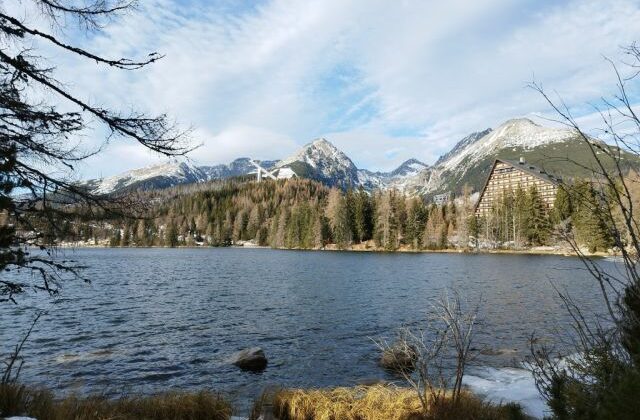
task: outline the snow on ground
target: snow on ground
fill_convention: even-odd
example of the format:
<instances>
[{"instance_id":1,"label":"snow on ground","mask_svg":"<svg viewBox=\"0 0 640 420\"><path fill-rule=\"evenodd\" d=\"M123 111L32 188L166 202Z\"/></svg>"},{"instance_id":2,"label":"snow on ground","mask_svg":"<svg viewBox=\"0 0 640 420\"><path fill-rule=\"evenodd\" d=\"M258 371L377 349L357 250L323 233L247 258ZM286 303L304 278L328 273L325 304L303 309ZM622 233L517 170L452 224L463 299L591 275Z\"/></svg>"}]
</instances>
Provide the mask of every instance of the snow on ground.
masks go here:
<instances>
[{"instance_id":1,"label":"snow on ground","mask_svg":"<svg viewBox=\"0 0 640 420\"><path fill-rule=\"evenodd\" d=\"M534 380L531 374L528 370L517 368L504 368L483 367L471 370L469 374L465 375L464 384L468 386L471 391L486 398L489 401L497 403L516 402L522 405L526 413L540 419L549 414L548 408L535 386Z\"/></svg>"}]
</instances>

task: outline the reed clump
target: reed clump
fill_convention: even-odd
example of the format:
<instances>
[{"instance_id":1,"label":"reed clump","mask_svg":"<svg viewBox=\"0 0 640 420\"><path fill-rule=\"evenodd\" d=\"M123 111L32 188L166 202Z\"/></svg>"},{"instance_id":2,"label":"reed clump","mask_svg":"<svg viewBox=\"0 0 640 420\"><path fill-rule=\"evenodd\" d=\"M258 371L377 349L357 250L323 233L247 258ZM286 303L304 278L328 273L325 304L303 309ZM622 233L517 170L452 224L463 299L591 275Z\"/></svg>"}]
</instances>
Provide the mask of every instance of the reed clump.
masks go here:
<instances>
[{"instance_id":1,"label":"reed clump","mask_svg":"<svg viewBox=\"0 0 640 420\"><path fill-rule=\"evenodd\" d=\"M18 415L25 415L42 420L66 420L70 419L81 420L107 419L130 420L138 419L171 420L179 419L188 420L228 420L232 413L232 405L218 394L207 391L201 391L192 393L182 392L172 392L149 396L122 397L118 399L110 399L104 396L79 397L74 395L59 399L54 398L53 393L47 390L31 389L19 384L5 384L0 386L0 417Z\"/></svg>"},{"instance_id":2,"label":"reed clump","mask_svg":"<svg viewBox=\"0 0 640 420\"><path fill-rule=\"evenodd\" d=\"M281 420L427 420L479 419L513 420L526 418L519 406L514 404L500 405L491 404L467 392L463 392L455 403L449 393L442 393L440 398L430 401L426 410L413 389L383 385L349 387L348 388L318 389L285 389L276 393L273 402L273 414Z\"/></svg>"}]
</instances>

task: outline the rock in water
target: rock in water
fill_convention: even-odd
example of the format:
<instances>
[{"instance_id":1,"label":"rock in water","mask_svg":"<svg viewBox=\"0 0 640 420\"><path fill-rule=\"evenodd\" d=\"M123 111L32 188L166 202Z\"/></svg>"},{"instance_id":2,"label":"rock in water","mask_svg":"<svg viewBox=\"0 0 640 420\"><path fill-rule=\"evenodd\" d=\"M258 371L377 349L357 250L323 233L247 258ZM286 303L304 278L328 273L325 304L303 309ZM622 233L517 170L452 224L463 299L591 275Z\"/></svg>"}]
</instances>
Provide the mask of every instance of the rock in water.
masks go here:
<instances>
[{"instance_id":1,"label":"rock in water","mask_svg":"<svg viewBox=\"0 0 640 420\"><path fill-rule=\"evenodd\" d=\"M254 347L245 349L236 353L231 357L230 362L241 369L255 372L264 370L266 367L268 362L263 350L259 347Z\"/></svg>"},{"instance_id":2,"label":"rock in water","mask_svg":"<svg viewBox=\"0 0 640 420\"><path fill-rule=\"evenodd\" d=\"M496 356L513 355L519 352L518 351L517 349L498 349L486 348L482 350L481 349L480 354L487 356Z\"/></svg>"},{"instance_id":3,"label":"rock in water","mask_svg":"<svg viewBox=\"0 0 640 420\"><path fill-rule=\"evenodd\" d=\"M380 360L380 365L387 370L400 373L403 372L410 372L414 370L418 355L416 349L411 346L404 343L395 343L395 344L384 350Z\"/></svg>"}]
</instances>

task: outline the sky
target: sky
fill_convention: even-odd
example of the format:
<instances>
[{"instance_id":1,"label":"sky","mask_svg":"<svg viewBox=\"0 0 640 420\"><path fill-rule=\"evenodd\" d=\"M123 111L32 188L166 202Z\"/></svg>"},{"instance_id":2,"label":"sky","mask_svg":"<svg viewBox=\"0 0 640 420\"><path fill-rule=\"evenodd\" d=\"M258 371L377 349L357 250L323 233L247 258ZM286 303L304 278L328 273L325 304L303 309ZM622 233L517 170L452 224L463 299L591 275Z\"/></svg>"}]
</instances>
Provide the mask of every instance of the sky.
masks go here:
<instances>
[{"instance_id":1,"label":"sky","mask_svg":"<svg viewBox=\"0 0 640 420\"><path fill-rule=\"evenodd\" d=\"M351 157L357 167L375 170L391 170L410 157L431 163L469 133L497 126L509 118L552 116L548 104L526 84L534 80L565 101L586 124L598 123L589 104L615 91L615 78L606 56L616 61L623 59L620 48L640 39L640 2L631 0L527 1L501 0L472 1L278 0L256 2L223 0L142 0L137 10L114 20L96 34L69 29L58 33L64 39L107 57L138 58L155 51L165 55L161 61L135 72L110 69L39 44L48 59L56 63L56 76L77 95L102 106L141 110L152 114L165 112L184 127L192 127L192 143L202 145L189 156L197 164L227 163L236 158L273 159L286 157L305 143L324 136ZM159 157L128 141L113 141L102 153L79 167L84 177L106 176L160 161ZM96 123L82 138L89 144L99 144L105 133ZM28 18L30 14L22 0L20 6L2 5Z\"/></svg>"}]
</instances>

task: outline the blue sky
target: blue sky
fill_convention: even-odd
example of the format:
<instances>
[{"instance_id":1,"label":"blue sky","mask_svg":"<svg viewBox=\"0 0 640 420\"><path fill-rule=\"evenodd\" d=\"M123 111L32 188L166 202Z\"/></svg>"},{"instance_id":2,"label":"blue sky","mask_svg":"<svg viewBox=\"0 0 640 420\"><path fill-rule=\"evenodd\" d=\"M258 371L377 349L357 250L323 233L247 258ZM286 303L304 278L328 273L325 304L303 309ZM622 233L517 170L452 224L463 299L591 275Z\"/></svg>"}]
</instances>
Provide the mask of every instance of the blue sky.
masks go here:
<instances>
[{"instance_id":1,"label":"blue sky","mask_svg":"<svg viewBox=\"0 0 640 420\"><path fill-rule=\"evenodd\" d=\"M265 159L284 157L312 139L324 136L346 152L359 167L388 171L412 156L431 164L466 134L498 125L511 117L548 115L550 110L540 96L525 86L534 78L556 92L589 124L596 122L586 104L614 91L616 84L610 67L602 56L620 59L620 47L640 40L640 2L631 0L529 1L498 0L470 1L282 0L254 2L187 0L143 0L138 11L116 20L100 33L90 35L69 31L64 36L104 55L139 57L155 50L167 55L162 61L139 72L117 72L50 51L50 56L58 61L58 77L93 102L126 109L133 107L154 113L167 112L184 125L194 127L193 142L204 145L190 156L200 164L224 163L241 156ZM115 142L81 169L86 177L104 176L158 161L158 157L129 142ZM98 142L102 132L98 129L85 133L87 141Z\"/></svg>"}]
</instances>

